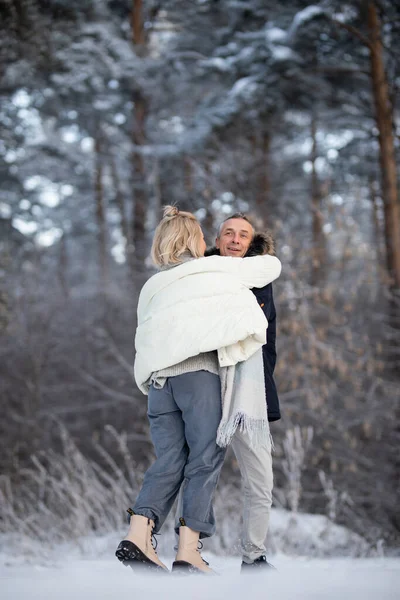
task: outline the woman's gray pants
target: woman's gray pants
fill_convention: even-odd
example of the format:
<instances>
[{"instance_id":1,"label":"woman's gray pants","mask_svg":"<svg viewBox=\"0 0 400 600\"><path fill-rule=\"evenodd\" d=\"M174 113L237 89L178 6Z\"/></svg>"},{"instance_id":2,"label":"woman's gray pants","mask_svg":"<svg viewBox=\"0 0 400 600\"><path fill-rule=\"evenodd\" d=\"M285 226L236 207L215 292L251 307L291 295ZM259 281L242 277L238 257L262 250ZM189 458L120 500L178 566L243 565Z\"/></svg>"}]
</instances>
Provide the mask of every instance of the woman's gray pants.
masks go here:
<instances>
[{"instance_id":1,"label":"woman's gray pants","mask_svg":"<svg viewBox=\"0 0 400 600\"><path fill-rule=\"evenodd\" d=\"M157 389L152 385L149 390L148 403L148 415L150 423L150 432L157 458L145 475L142 487L133 509L135 513L152 519L155 523L154 532L159 531L171 508L183 483L182 514L186 525L192 529L200 532L200 537L208 537L215 533L215 522L212 504L213 497L225 455L225 450L216 445L217 430L221 419L221 401L220 380L218 376L206 371L198 371L167 378L163 388Z\"/></svg>"}]
</instances>

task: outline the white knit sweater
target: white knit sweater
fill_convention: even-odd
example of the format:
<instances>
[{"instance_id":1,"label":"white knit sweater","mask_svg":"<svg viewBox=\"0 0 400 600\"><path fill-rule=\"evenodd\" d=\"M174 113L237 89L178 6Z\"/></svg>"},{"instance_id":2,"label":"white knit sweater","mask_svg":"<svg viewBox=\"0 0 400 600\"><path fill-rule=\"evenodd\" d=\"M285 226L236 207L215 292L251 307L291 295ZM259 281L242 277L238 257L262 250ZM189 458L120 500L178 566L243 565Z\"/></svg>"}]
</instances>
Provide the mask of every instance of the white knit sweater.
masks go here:
<instances>
[{"instance_id":1,"label":"white knit sweater","mask_svg":"<svg viewBox=\"0 0 400 600\"><path fill-rule=\"evenodd\" d=\"M230 366L247 359L265 344L267 321L250 288L263 287L277 278L281 270L281 262L275 257L267 255L248 258L224 257L216 256L191 260L171 269L158 273L150 278L142 288L138 305L138 324L135 340L136 354L134 368L136 383L144 394L148 393L148 381L151 373L167 368L200 353L218 349L219 367Z\"/></svg>"}]
</instances>

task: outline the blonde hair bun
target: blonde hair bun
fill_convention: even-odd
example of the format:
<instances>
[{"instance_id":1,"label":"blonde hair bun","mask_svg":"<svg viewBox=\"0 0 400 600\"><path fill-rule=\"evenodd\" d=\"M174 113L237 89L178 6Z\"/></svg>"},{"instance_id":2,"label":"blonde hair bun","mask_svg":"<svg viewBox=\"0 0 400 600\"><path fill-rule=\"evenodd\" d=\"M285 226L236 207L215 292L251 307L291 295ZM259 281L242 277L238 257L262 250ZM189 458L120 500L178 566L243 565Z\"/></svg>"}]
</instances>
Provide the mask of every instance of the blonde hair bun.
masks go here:
<instances>
[{"instance_id":1,"label":"blonde hair bun","mask_svg":"<svg viewBox=\"0 0 400 600\"><path fill-rule=\"evenodd\" d=\"M181 211L175 206L169 205L164 207L163 212L163 218L157 227L154 236L151 253L152 259L156 266L161 267L180 264L183 260L182 255L187 254L194 258L199 258L204 256L204 242L203 233L199 223L196 218L191 212Z\"/></svg>"},{"instance_id":2,"label":"blonde hair bun","mask_svg":"<svg viewBox=\"0 0 400 600\"><path fill-rule=\"evenodd\" d=\"M168 205L164 207L163 216L164 217L174 217L178 215L179 214L179 210L176 206Z\"/></svg>"}]
</instances>

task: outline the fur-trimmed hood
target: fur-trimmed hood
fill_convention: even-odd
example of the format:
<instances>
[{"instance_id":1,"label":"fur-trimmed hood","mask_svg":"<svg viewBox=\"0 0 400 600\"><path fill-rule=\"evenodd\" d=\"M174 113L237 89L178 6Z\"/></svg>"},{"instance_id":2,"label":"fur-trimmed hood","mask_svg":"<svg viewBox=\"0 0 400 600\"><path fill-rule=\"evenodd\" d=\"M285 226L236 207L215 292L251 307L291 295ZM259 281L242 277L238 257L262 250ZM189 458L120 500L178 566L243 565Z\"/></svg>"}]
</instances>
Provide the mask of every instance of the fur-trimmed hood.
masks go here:
<instances>
[{"instance_id":1,"label":"fur-trimmed hood","mask_svg":"<svg viewBox=\"0 0 400 600\"><path fill-rule=\"evenodd\" d=\"M273 238L270 232L257 232L254 237L245 256L249 257L268 254L274 256L275 256L275 247ZM214 245L214 247L207 249L204 255L207 256L219 255L220 251Z\"/></svg>"}]
</instances>

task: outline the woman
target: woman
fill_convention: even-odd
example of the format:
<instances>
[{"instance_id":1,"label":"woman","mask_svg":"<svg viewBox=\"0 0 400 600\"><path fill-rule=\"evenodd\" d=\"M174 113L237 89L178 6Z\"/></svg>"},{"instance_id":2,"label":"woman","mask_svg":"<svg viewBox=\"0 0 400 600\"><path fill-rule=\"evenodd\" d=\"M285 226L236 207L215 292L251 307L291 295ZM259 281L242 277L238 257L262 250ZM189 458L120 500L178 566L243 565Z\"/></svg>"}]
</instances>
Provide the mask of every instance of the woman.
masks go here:
<instances>
[{"instance_id":1,"label":"woman","mask_svg":"<svg viewBox=\"0 0 400 600\"><path fill-rule=\"evenodd\" d=\"M198 551L198 539L213 535L215 528L212 501L226 450L217 444L217 436L222 420L220 369L247 360L260 350L265 341L266 320L250 288L263 286L277 278L281 269L279 259L268 255L244 259L219 256L204 258L205 242L199 223L193 215L168 205L156 230L152 248L152 259L161 271L149 279L141 291L138 306L138 325L136 336L135 378L138 386L148 397L148 411L151 437L158 457L145 474L143 485L133 509L128 509L131 517L127 538L121 542L116 553L119 560L134 567L140 564L160 572L168 570L158 557L152 545L152 534L159 531L183 483L182 514L180 519L178 552L172 570L187 570L209 574L213 573ZM232 429L232 420L238 420L235 414L229 422L230 434L221 436L227 443Z\"/></svg>"}]
</instances>

